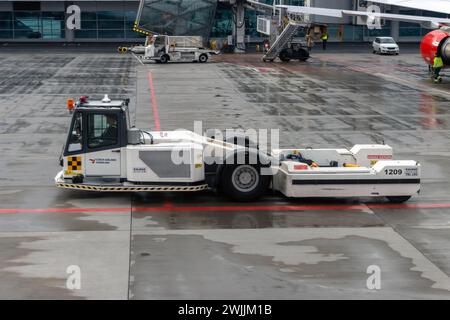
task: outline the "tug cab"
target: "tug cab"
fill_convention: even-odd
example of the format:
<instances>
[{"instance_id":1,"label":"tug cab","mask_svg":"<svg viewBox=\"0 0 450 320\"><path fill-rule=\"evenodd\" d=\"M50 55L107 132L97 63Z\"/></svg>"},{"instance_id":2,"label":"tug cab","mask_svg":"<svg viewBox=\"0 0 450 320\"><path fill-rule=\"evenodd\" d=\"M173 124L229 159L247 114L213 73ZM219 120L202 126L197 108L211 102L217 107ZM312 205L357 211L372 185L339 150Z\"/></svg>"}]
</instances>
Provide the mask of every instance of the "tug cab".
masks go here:
<instances>
[{"instance_id":1,"label":"tug cab","mask_svg":"<svg viewBox=\"0 0 450 320\"><path fill-rule=\"evenodd\" d=\"M106 96L102 101L88 101L87 97L83 97L75 104L69 100L68 106L73 114L70 128L61 158L61 163L64 169L64 178L71 178L76 182L82 182L85 177L96 177L100 176L112 179L120 180L123 175L122 168L122 154L128 143L127 138L127 133L130 128L130 123L128 113L128 106L129 100L119 101L113 101Z\"/></svg>"}]
</instances>

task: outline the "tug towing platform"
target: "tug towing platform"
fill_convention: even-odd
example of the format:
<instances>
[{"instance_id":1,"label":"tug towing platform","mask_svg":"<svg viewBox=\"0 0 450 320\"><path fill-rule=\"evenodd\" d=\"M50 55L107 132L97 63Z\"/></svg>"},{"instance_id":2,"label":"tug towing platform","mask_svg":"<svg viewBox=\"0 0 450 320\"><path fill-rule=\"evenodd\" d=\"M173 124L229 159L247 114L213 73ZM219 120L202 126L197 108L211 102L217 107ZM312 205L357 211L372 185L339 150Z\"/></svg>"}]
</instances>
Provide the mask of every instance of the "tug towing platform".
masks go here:
<instances>
[{"instance_id":1,"label":"tug towing platform","mask_svg":"<svg viewBox=\"0 0 450 320\"><path fill-rule=\"evenodd\" d=\"M203 135L189 131L146 131L132 127L129 115L129 100L110 100L106 94L103 100L92 100L82 96L78 101L68 100L68 107L72 114L69 133L60 158L62 169L55 178L56 186L60 188L101 192L191 192L212 189L237 201L248 201L256 199L271 190L278 191L287 197L385 197L392 202L405 202L420 191L420 164L413 160L394 160L392 147L385 145L356 145L350 149L277 149L265 152L246 137L238 136L219 138L210 134Z\"/></svg>"}]
</instances>

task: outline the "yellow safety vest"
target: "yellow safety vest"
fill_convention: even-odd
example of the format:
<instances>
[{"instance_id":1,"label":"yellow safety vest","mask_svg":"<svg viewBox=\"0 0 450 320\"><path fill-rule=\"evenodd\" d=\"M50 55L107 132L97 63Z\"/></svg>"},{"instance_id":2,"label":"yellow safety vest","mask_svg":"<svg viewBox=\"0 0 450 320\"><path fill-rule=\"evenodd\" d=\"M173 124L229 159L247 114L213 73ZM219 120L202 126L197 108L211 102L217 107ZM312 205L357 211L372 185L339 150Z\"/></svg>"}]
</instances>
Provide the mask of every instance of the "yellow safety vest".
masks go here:
<instances>
[{"instance_id":1,"label":"yellow safety vest","mask_svg":"<svg viewBox=\"0 0 450 320\"><path fill-rule=\"evenodd\" d=\"M435 57L434 60L433 68L442 68L443 66L443 61L441 57Z\"/></svg>"},{"instance_id":2,"label":"yellow safety vest","mask_svg":"<svg viewBox=\"0 0 450 320\"><path fill-rule=\"evenodd\" d=\"M328 40L328 36L329 35L325 34L322 36L322 40Z\"/></svg>"}]
</instances>

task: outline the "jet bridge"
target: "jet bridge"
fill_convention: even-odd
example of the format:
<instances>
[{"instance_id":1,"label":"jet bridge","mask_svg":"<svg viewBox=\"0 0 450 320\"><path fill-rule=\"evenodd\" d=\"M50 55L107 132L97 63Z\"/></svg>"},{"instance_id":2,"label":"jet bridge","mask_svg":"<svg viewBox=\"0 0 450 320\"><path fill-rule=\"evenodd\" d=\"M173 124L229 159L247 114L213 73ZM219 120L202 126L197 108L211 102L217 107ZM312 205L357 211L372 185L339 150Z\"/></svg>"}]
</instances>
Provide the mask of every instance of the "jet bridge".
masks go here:
<instances>
[{"instance_id":1,"label":"jet bridge","mask_svg":"<svg viewBox=\"0 0 450 320\"><path fill-rule=\"evenodd\" d=\"M158 34L162 34L172 36L200 36L207 41L211 32L218 3L222 3L229 4L233 14L233 32L232 37L234 46L239 53L245 51L245 9L255 10L266 13L274 13L274 5L252 0L148 0L141 0L140 3L136 20L134 26L134 31L138 32L145 35Z\"/></svg>"},{"instance_id":2,"label":"jet bridge","mask_svg":"<svg viewBox=\"0 0 450 320\"><path fill-rule=\"evenodd\" d=\"M180 0L176 1L160 0L141 0L137 16L134 27L134 30L146 35L153 34L160 34L172 36L201 36L205 39L208 39L212 26L217 6L217 0Z\"/></svg>"},{"instance_id":3,"label":"jet bridge","mask_svg":"<svg viewBox=\"0 0 450 320\"><path fill-rule=\"evenodd\" d=\"M281 0L266 1L260 0L141 0L137 16L134 27L134 30L145 35L158 34L173 36L201 36L204 41L208 41L213 25L216 11L219 2L229 5L233 13L232 25L232 44L237 52L245 52L246 48L245 33L245 10L255 10L267 17L277 25L268 35L271 36L272 43L276 44L266 58L270 60L288 45L299 29L306 26L303 22L307 22L304 18L297 15L288 19L296 23L287 24L283 22L283 18L289 15L285 8L276 7L285 2Z\"/></svg>"}]
</instances>

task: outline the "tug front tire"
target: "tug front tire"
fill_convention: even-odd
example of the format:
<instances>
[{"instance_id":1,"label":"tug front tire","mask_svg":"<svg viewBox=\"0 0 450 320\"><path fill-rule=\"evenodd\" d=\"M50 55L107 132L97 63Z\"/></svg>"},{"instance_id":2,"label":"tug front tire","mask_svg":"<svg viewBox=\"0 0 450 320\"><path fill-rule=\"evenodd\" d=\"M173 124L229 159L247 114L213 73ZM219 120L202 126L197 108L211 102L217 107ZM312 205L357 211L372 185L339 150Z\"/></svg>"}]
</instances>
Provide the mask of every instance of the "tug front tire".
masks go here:
<instances>
[{"instance_id":1,"label":"tug front tire","mask_svg":"<svg viewBox=\"0 0 450 320\"><path fill-rule=\"evenodd\" d=\"M170 59L168 55L162 55L160 58L160 62L164 64L168 62Z\"/></svg>"},{"instance_id":2,"label":"tug front tire","mask_svg":"<svg viewBox=\"0 0 450 320\"><path fill-rule=\"evenodd\" d=\"M270 176L266 175L261 175L260 166L244 164L242 165L226 165L222 172L220 182L220 189L225 195L237 201L249 201L257 199L267 192L270 182Z\"/></svg>"},{"instance_id":3,"label":"tug front tire","mask_svg":"<svg viewBox=\"0 0 450 320\"><path fill-rule=\"evenodd\" d=\"M199 62L202 63L206 63L208 60L208 55L206 54L201 54L199 57Z\"/></svg>"},{"instance_id":4,"label":"tug front tire","mask_svg":"<svg viewBox=\"0 0 450 320\"><path fill-rule=\"evenodd\" d=\"M392 203L403 203L407 201L412 197L410 196L387 196L389 197L385 197Z\"/></svg>"}]
</instances>

